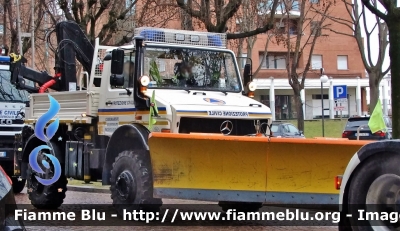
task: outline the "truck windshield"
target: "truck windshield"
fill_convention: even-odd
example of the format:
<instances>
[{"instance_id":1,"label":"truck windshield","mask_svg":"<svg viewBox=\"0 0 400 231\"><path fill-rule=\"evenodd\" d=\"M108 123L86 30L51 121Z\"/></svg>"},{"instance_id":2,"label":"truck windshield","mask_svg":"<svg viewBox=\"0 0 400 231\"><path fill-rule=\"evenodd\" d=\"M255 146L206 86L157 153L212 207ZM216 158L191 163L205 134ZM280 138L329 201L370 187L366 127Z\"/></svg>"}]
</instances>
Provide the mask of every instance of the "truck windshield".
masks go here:
<instances>
[{"instance_id":1,"label":"truck windshield","mask_svg":"<svg viewBox=\"0 0 400 231\"><path fill-rule=\"evenodd\" d=\"M3 101L10 102L25 102L30 100L28 98L29 94L27 91L21 90L17 90L14 85L12 85L10 81L11 75L12 74L8 71L0 71L0 102L5 102ZM29 80L30 84L26 83L28 85L33 86L33 85Z\"/></svg>"},{"instance_id":2,"label":"truck windshield","mask_svg":"<svg viewBox=\"0 0 400 231\"><path fill-rule=\"evenodd\" d=\"M144 53L144 74L150 76L151 82L148 88L174 89L193 90L203 90L229 92L241 92L241 86L240 79L235 62L234 56L230 52L212 50L187 48L164 48L147 47Z\"/></svg>"}]
</instances>

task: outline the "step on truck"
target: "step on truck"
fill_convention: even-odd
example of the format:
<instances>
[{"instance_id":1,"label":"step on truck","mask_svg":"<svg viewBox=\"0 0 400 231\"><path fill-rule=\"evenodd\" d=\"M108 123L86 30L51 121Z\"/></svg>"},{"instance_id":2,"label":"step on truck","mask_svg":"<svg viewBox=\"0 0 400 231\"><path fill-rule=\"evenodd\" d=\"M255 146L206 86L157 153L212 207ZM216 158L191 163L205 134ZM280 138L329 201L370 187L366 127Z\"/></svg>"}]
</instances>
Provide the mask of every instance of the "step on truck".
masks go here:
<instances>
[{"instance_id":1,"label":"step on truck","mask_svg":"<svg viewBox=\"0 0 400 231\"><path fill-rule=\"evenodd\" d=\"M275 138L269 129L272 119L270 108L253 99L257 86L252 78L251 64L247 64L241 75L234 52L226 48L226 34L151 28L135 28L132 44L118 47L99 45L97 38L94 48L75 22L59 22L56 27L58 45L54 76L25 67L26 59L19 56L10 57L11 82L19 89L25 89L24 79L33 80L39 87L31 89L30 106L26 111L24 132L20 139L23 144L22 154L21 177L27 180L29 199L36 208L57 209L63 202L67 188L67 179L72 178L88 182L101 180L103 185L109 185L113 204L120 215L124 209L157 210L162 204L162 198L215 201L225 210L232 208L248 211L256 211L264 204L296 204L337 205L339 193L334 180L343 173L353 154L370 141L344 141L340 139L293 139ZM28 162L32 150L46 143L51 149L39 153L37 163L47 160L49 167L41 166L45 173L34 172ZM51 179L57 171L45 152L56 157L61 164L61 177L54 183L48 186L41 184L36 177ZM58 128L47 142L43 142L33 131L45 129L44 121L51 125L58 120ZM48 114L49 109L56 101L58 113ZM82 64L83 70L77 72L76 60Z\"/></svg>"}]
</instances>

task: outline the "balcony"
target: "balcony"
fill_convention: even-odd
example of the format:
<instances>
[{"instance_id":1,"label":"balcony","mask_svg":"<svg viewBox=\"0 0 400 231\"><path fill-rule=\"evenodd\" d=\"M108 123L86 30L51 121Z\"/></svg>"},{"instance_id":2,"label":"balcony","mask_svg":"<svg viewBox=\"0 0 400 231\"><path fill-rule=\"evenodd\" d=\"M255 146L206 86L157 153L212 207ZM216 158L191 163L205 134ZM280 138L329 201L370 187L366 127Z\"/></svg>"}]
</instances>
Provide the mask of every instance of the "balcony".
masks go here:
<instances>
[{"instance_id":1,"label":"balcony","mask_svg":"<svg viewBox=\"0 0 400 231\"><path fill-rule=\"evenodd\" d=\"M297 0L291 0L293 1L289 1L286 3L291 5L287 5L287 7L289 10L289 12L286 12L286 5L285 4L280 2L276 8L275 17L278 18L282 17L286 15L289 13L289 18L299 18L300 16L300 8L299 1ZM261 15L266 15L270 14L271 9L273 5L274 0L270 0L263 2L259 3L258 8L258 14Z\"/></svg>"}]
</instances>

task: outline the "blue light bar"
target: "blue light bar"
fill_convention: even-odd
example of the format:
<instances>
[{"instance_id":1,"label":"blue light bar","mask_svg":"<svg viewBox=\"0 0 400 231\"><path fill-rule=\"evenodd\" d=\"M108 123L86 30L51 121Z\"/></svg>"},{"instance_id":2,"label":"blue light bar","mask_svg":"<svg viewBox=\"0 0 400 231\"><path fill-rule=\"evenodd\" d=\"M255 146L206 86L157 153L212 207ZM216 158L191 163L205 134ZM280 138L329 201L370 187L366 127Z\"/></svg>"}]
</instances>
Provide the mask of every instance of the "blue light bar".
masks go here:
<instances>
[{"instance_id":1,"label":"blue light bar","mask_svg":"<svg viewBox=\"0 0 400 231\"><path fill-rule=\"evenodd\" d=\"M165 42L165 35L164 31L157 30L151 29L146 29L140 32L140 36L144 37L146 41L161 42Z\"/></svg>"},{"instance_id":2,"label":"blue light bar","mask_svg":"<svg viewBox=\"0 0 400 231\"><path fill-rule=\"evenodd\" d=\"M222 33L214 33L198 31L177 30L173 29L162 28L140 27L135 29L134 35L144 37L145 41L156 43L164 43L169 44L198 46L209 47L213 47L226 48L227 42L227 38L226 34Z\"/></svg>"},{"instance_id":3,"label":"blue light bar","mask_svg":"<svg viewBox=\"0 0 400 231\"><path fill-rule=\"evenodd\" d=\"M217 35L208 35L208 38L209 46L213 46L222 47L223 45L221 38Z\"/></svg>"},{"instance_id":4,"label":"blue light bar","mask_svg":"<svg viewBox=\"0 0 400 231\"><path fill-rule=\"evenodd\" d=\"M0 56L0 62L5 62L9 63L11 60L12 59L8 56Z\"/></svg>"}]
</instances>

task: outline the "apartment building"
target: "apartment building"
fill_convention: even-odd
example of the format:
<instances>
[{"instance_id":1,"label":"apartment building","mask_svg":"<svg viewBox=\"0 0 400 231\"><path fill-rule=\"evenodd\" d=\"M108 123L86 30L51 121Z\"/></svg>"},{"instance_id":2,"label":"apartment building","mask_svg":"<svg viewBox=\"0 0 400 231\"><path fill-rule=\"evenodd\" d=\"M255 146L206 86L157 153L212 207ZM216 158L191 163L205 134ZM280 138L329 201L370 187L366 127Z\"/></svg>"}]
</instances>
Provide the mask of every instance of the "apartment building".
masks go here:
<instances>
[{"instance_id":1,"label":"apartment building","mask_svg":"<svg viewBox=\"0 0 400 231\"><path fill-rule=\"evenodd\" d=\"M366 87L368 87L368 80L365 75L365 71L355 38L332 32L337 31L344 33L353 33L347 27L327 19L323 24L330 26L320 32L325 35L318 38L310 62L311 66L305 81L305 88L302 92L304 114L306 119L322 118L322 97L324 108L324 116L332 118L341 116L345 117L354 115L367 113L366 94ZM252 52L253 72L260 66L260 70L255 77L259 87L256 93L256 98L268 106L272 100L275 104L275 119L279 120L286 119L296 119L297 115L293 92L289 83L286 69L287 63L287 49L282 43L278 45L268 33L258 35ZM283 6L278 6L276 14L276 22L275 29L281 29L290 33L291 40L295 40L297 33L303 33L302 46L306 39L318 33L315 29L321 17L314 17L312 13L308 13L311 20L303 25L303 31L297 31L297 24L300 17L300 5L298 1L294 1L290 13L290 21L280 19L287 16ZM336 104L334 100L333 85L347 85L347 103ZM337 2L331 9L330 16L350 20L344 4ZM298 68L298 72L302 72L308 60L310 49L306 46L303 52ZM329 77L329 81L323 84L323 94L321 94L321 68L325 69L323 73ZM305 5L311 9L312 4L318 4L318 0L305 0L309 2ZM265 53L265 45L268 38L271 39ZM342 106L345 108L337 107L343 111L335 111L335 106ZM264 4L272 4L271 0ZM247 56L245 50L243 56ZM241 63L243 67L245 61Z\"/></svg>"}]
</instances>

